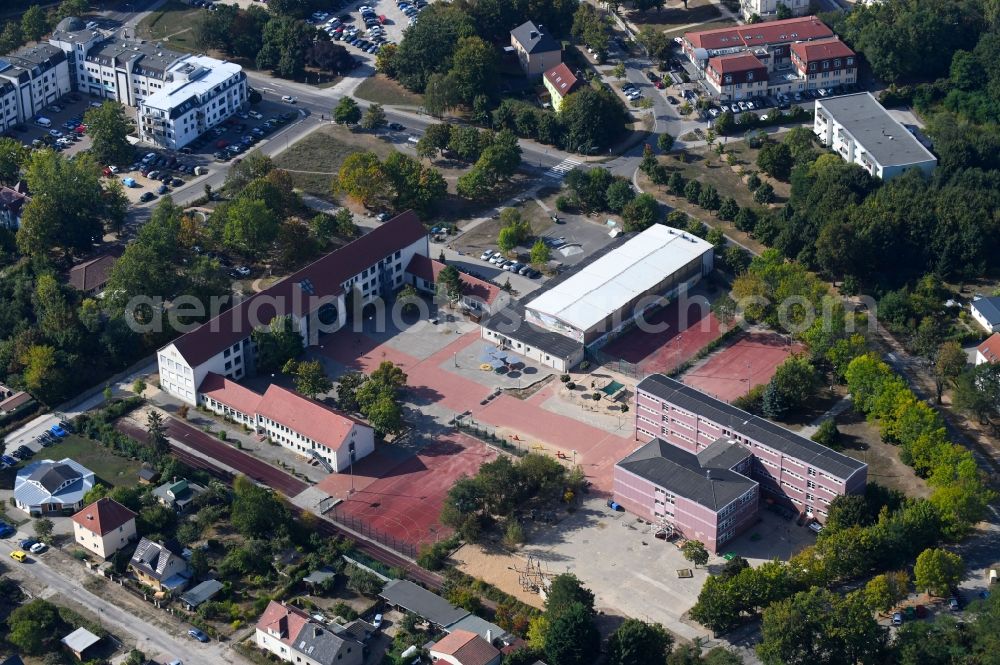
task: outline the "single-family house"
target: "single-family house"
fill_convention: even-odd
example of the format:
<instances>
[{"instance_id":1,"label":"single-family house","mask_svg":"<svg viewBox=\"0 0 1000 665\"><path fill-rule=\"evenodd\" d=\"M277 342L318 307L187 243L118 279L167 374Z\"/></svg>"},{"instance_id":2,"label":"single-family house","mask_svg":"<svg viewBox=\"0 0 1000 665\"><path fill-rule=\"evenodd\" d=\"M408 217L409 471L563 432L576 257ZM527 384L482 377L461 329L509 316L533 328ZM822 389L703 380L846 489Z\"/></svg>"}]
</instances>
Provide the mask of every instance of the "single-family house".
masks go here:
<instances>
[{"instance_id":1,"label":"single-family house","mask_svg":"<svg viewBox=\"0 0 1000 665\"><path fill-rule=\"evenodd\" d=\"M71 286L85 294L91 296L96 295L103 291L109 277L111 270L119 258L112 253L106 253L73 266L69 272L68 281Z\"/></svg>"},{"instance_id":2,"label":"single-family house","mask_svg":"<svg viewBox=\"0 0 1000 665\"><path fill-rule=\"evenodd\" d=\"M157 591L183 591L187 586L191 577L191 572L186 561L180 555L173 552L162 544L142 538L139 543L129 563L129 569L141 583L151 587Z\"/></svg>"},{"instance_id":3,"label":"single-family house","mask_svg":"<svg viewBox=\"0 0 1000 665\"><path fill-rule=\"evenodd\" d=\"M550 96L550 102L554 111L559 112L566 97L575 90L576 90L579 84L579 80L570 70L565 63L561 63L556 66L546 71L543 77L543 83Z\"/></svg>"},{"instance_id":4,"label":"single-family house","mask_svg":"<svg viewBox=\"0 0 1000 665\"><path fill-rule=\"evenodd\" d=\"M137 514L125 506L112 499L105 497L92 503L73 515L74 531L74 542L80 545L102 559L107 559L124 547L136 537L136 521Z\"/></svg>"},{"instance_id":5,"label":"single-family house","mask_svg":"<svg viewBox=\"0 0 1000 665\"><path fill-rule=\"evenodd\" d=\"M994 333L977 347L975 361L976 365L987 363L1000 363L1000 332Z\"/></svg>"},{"instance_id":6,"label":"single-family house","mask_svg":"<svg viewBox=\"0 0 1000 665\"><path fill-rule=\"evenodd\" d=\"M562 58L561 44L544 30L542 25L535 25L532 21L528 21L511 31L511 46L515 49L521 68L527 77L532 78L541 77L545 72L559 64Z\"/></svg>"},{"instance_id":7,"label":"single-family house","mask_svg":"<svg viewBox=\"0 0 1000 665\"><path fill-rule=\"evenodd\" d=\"M433 663L447 663L451 665L499 665L501 661L501 652L478 634L464 630L457 630L450 633L429 648L429 652Z\"/></svg>"},{"instance_id":8,"label":"single-family house","mask_svg":"<svg viewBox=\"0 0 1000 665\"><path fill-rule=\"evenodd\" d=\"M296 607L272 600L256 624L255 640L258 647L273 654L284 661L294 663L306 663L310 665L361 665L364 660L364 646L344 631L337 632L315 621L304 611Z\"/></svg>"},{"instance_id":9,"label":"single-family house","mask_svg":"<svg viewBox=\"0 0 1000 665\"><path fill-rule=\"evenodd\" d=\"M989 332L1000 332L1000 296L992 296L990 297L975 297L970 306L970 311L973 318L983 327Z\"/></svg>"},{"instance_id":10,"label":"single-family house","mask_svg":"<svg viewBox=\"0 0 1000 665\"><path fill-rule=\"evenodd\" d=\"M72 459L66 458L57 462L49 459L34 462L25 466L17 473L14 486L15 506L35 517L51 514L70 514L80 509L83 504L83 496L94 486L94 473Z\"/></svg>"},{"instance_id":11,"label":"single-family house","mask_svg":"<svg viewBox=\"0 0 1000 665\"><path fill-rule=\"evenodd\" d=\"M0 383L0 418L11 417L26 409L34 403L34 398L27 392L12 389L4 384Z\"/></svg>"},{"instance_id":12,"label":"single-family house","mask_svg":"<svg viewBox=\"0 0 1000 665\"><path fill-rule=\"evenodd\" d=\"M152 493L161 504L180 513L185 512L190 506L195 497L205 491L204 487L185 479L175 480L162 484L154 489Z\"/></svg>"}]
</instances>

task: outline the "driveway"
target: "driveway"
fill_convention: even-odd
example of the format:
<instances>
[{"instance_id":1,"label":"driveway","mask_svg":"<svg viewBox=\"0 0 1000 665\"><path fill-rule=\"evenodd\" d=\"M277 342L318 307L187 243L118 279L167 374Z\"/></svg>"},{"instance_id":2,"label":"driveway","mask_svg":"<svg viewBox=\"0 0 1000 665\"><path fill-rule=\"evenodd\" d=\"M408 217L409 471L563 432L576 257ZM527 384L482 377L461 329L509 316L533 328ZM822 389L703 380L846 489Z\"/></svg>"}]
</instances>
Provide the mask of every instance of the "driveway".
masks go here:
<instances>
[{"instance_id":1,"label":"driveway","mask_svg":"<svg viewBox=\"0 0 1000 665\"><path fill-rule=\"evenodd\" d=\"M227 646L216 642L205 644L196 642L180 632L172 634L149 622L137 621L136 616L86 589L79 580L66 576L43 561L46 555L42 554L42 559L33 555L23 564L12 563L7 567L11 577L42 587L41 597L48 598L59 595L75 600L96 614L102 623L120 636L129 635L134 638L136 646L151 657L155 657L164 662L178 658L188 665L213 665L224 662L233 663L247 662ZM11 561L9 556L16 546L16 540L27 536L23 532L14 537L0 541L0 554L4 561Z\"/></svg>"}]
</instances>

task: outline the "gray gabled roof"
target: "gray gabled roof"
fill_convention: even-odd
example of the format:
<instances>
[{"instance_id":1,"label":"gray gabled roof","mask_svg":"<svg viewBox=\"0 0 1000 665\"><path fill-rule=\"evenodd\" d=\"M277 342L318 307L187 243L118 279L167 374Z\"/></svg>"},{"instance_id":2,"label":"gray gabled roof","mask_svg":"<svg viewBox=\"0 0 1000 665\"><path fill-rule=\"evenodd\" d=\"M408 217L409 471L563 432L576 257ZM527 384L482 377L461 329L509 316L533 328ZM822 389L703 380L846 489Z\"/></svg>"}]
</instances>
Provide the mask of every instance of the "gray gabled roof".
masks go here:
<instances>
[{"instance_id":1,"label":"gray gabled roof","mask_svg":"<svg viewBox=\"0 0 1000 665\"><path fill-rule=\"evenodd\" d=\"M867 467L864 463L842 454L770 422L703 393L661 374L653 374L645 378L637 385L637 389L645 391L710 420L751 439L843 480L850 478L854 473Z\"/></svg>"},{"instance_id":2,"label":"gray gabled roof","mask_svg":"<svg viewBox=\"0 0 1000 665\"><path fill-rule=\"evenodd\" d=\"M300 631L293 644L294 650L323 665L334 665L349 650L363 650L361 643L349 638L347 639L337 635L328 628L309 622Z\"/></svg>"},{"instance_id":3,"label":"gray gabled roof","mask_svg":"<svg viewBox=\"0 0 1000 665\"><path fill-rule=\"evenodd\" d=\"M147 539L143 537L138 544L130 562L132 566L148 574L158 580L162 580L171 559L179 556L169 550L166 546Z\"/></svg>"},{"instance_id":4,"label":"gray gabled roof","mask_svg":"<svg viewBox=\"0 0 1000 665\"><path fill-rule=\"evenodd\" d=\"M511 31L512 36L524 49L529 54L554 51L561 51L561 45L546 32L544 32L541 26L536 26L532 21L528 21Z\"/></svg>"},{"instance_id":5,"label":"gray gabled roof","mask_svg":"<svg viewBox=\"0 0 1000 665\"><path fill-rule=\"evenodd\" d=\"M404 609L420 616L430 622L441 627L451 625L469 614L466 610L455 607L443 598L407 580L395 580L386 585L380 595L384 599L390 604Z\"/></svg>"},{"instance_id":6,"label":"gray gabled roof","mask_svg":"<svg viewBox=\"0 0 1000 665\"><path fill-rule=\"evenodd\" d=\"M1000 324L1000 296L976 298L972 304L987 321L990 325L994 326Z\"/></svg>"},{"instance_id":7,"label":"gray gabled roof","mask_svg":"<svg viewBox=\"0 0 1000 665\"><path fill-rule=\"evenodd\" d=\"M726 468L702 465L697 455L690 453L659 439L655 439L619 462L617 466L630 472L672 493L702 505L717 512L758 485L756 481Z\"/></svg>"}]
</instances>

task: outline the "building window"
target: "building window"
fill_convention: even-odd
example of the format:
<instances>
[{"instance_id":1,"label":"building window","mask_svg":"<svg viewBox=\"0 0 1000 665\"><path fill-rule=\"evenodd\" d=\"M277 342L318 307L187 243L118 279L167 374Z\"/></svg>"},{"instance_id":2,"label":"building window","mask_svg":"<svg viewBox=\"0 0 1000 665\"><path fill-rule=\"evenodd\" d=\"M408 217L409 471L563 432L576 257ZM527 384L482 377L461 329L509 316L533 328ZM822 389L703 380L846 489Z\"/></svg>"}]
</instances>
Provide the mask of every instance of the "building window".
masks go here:
<instances>
[{"instance_id":1,"label":"building window","mask_svg":"<svg viewBox=\"0 0 1000 665\"><path fill-rule=\"evenodd\" d=\"M723 81L724 79L724 83L728 85L732 83L732 76L730 75L725 75Z\"/></svg>"},{"instance_id":2,"label":"building window","mask_svg":"<svg viewBox=\"0 0 1000 665\"><path fill-rule=\"evenodd\" d=\"M754 76L753 72L748 72L747 71L746 76L747 81L753 81L754 77Z\"/></svg>"}]
</instances>

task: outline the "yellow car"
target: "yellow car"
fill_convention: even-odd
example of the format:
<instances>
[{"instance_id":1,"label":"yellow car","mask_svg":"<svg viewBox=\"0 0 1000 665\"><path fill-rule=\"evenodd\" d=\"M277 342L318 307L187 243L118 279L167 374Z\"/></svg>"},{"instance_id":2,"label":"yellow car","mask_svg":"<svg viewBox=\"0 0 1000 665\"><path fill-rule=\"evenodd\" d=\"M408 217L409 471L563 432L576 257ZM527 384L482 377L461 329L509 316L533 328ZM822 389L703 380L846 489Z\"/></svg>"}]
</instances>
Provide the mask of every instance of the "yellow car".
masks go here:
<instances>
[{"instance_id":1,"label":"yellow car","mask_svg":"<svg viewBox=\"0 0 1000 665\"><path fill-rule=\"evenodd\" d=\"M27 554L21 550L15 550L10 553L11 558L19 562L23 562L27 559Z\"/></svg>"}]
</instances>

